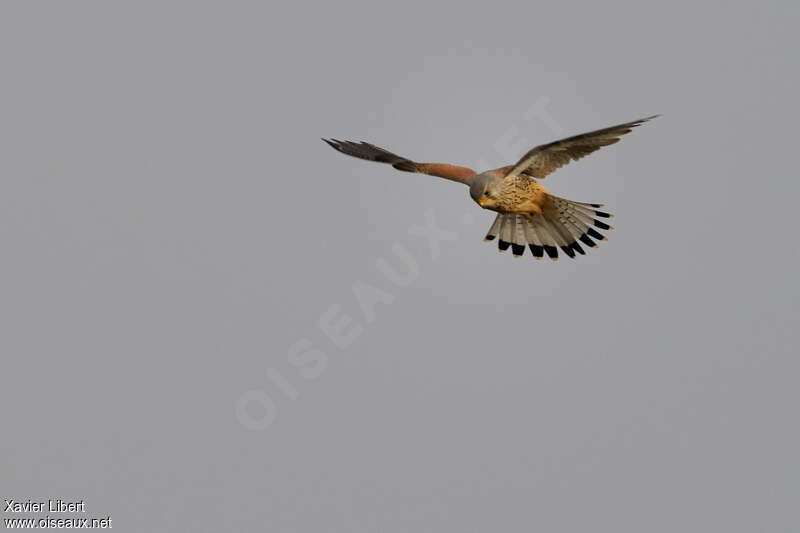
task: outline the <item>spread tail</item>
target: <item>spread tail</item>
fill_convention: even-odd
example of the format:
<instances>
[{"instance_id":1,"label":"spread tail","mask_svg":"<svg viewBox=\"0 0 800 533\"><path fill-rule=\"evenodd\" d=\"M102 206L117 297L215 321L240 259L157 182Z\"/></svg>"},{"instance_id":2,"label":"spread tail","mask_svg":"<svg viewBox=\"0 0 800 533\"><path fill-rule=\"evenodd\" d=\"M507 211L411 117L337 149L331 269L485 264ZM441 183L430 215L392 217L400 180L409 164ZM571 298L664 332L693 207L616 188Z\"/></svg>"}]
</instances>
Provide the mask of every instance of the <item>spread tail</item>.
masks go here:
<instances>
[{"instance_id":1,"label":"spread tail","mask_svg":"<svg viewBox=\"0 0 800 533\"><path fill-rule=\"evenodd\" d=\"M517 257L522 256L527 245L535 258L541 259L545 254L553 260L558 259L558 247L572 259L577 254L586 255L579 242L590 247L597 247L595 240L607 240L597 229L609 230L614 228L597 218L609 218L613 216L608 213L596 210L603 204L591 204L571 201L548 194L547 200L542 213L527 217L521 214L509 213L499 213L484 239L488 241L498 238L498 247L501 252L511 247L513 255Z\"/></svg>"}]
</instances>

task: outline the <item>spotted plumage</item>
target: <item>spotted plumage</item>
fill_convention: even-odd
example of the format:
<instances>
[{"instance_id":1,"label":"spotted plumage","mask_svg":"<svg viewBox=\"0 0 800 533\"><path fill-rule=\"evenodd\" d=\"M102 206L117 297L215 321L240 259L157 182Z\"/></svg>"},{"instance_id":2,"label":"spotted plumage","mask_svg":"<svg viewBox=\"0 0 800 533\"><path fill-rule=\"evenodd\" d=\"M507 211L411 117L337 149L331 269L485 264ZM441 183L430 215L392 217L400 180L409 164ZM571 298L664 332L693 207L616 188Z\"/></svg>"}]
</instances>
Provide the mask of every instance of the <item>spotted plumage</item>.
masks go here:
<instances>
[{"instance_id":1,"label":"spotted plumage","mask_svg":"<svg viewBox=\"0 0 800 533\"><path fill-rule=\"evenodd\" d=\"M655 117L654 116L571 137L535 147L525 154L516 164L487 171L479 174L470 168L440 163L417 163L368 143L323 139L329 146L345 154L367 160L390 164L398 170L428 174L469 185L471 197L482 207L498 213L486 236L487 241L498 239L498 249L502 252L511 248L513 256L522 256L527 246L535 258L540 259L546 256L554 260L558 259L558 250L572 258L586 253L582 246L597 247L596 241L607 240L597 229L606 231L614 228L600 219L612 218L611 214L597 209L603 205L577 202L554 196L535 179L543 179L557 169L571 161L579 159L601 148L615 143L633 128Z\"/></svg>"}]
</instances>

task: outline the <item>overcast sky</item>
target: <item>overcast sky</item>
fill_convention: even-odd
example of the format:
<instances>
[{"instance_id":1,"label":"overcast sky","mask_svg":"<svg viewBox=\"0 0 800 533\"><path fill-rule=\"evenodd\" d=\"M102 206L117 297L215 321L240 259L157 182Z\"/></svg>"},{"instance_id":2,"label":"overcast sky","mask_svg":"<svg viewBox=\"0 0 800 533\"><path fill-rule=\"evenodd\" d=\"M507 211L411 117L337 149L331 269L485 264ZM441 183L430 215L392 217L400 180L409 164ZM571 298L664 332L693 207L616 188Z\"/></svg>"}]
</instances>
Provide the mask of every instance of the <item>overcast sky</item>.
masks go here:
<instances>
[{"instance_id":1,"label":"overcast sky","mask_svg":"<svg viewBox=\"0 0 800 533\"><path fill-rule=\"evenodd\" d=\"M86 500L86 516L111 516L117 531L417 532L519 531L632 533L798 531L800 429L797 422L800 327L800 248L797 233L798 5L791 2L583 2L408 2L389 4L345 0L317 5L234 2L6 2L0 10L0 314L1 363L0 498ZM492 168L511 163L535 144L657 113L664 114L613 145L554 173L544 183L555 195L602 204L615 215L608 241L577 260L515 259L482 240L494 216L474 205L463 185L341 156L319 138L366 140L412 159Z\"/></svg>"}]
</instances>

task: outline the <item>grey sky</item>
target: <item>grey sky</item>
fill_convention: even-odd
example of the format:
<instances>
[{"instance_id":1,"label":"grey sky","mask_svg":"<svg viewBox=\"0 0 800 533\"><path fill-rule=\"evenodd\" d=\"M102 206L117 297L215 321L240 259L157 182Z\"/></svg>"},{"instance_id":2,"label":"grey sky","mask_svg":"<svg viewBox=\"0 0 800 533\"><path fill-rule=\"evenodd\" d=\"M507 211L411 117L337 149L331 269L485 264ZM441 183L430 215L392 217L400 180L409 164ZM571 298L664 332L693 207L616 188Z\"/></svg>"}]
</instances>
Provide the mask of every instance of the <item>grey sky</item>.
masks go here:
<instances>
[{"instance_id":1,"label":"grey sky","mask_svg":"<svg viewBox=\"0 0 800 533\"><path fill-rule=\"evenodd\" d=\"M120 531L416 532L529 530L555 532L798 531L800 482L798 283L796 128L798 121L797 4L788 2L676 2L657 5L613 0L599 3L408 2L390 5L368 2L270 6L266 3L129 2L7 3L0 9L0 146L0 314L2 344L0 478L2 499L85 499L88 515L110 515ZM616 215L610 240L577 261L516 259L481 241L494 215L477 207L460 184L347 158L320 142L319 137L366 140L412 159L494 167L510 163L535 144L656 113L664 114L610 146L549 176L545 184L555 195L604 204ZM352 340L335 343L319 326L349 315ZM447 236L434 254L417 230L431 219ZM387 279L387 266L403 272L401 256L416 267L403 287ZM377 301L366 317L357 296Z\"/></svg>"}]
</instances>

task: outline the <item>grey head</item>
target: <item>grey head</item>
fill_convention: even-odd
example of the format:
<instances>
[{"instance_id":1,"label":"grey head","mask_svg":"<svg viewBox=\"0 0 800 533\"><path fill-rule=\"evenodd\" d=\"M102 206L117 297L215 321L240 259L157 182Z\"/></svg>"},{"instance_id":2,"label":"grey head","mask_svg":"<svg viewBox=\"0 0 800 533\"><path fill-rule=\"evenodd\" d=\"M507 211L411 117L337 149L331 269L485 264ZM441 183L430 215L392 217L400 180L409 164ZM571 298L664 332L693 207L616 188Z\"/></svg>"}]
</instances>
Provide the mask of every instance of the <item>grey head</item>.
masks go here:
<instances>
[{"instance_id":1,"label":"grey head","mask_svg":"<svg viewBox=\"0 0 800 533\"><path fill-rule=\"evenodd\" d=\"M492 172L484 172L473 177L470 183L470 195L473 200L483 207L488 203L492 203L498 198L502 177Z\"/></svg>"}]
</instances>

